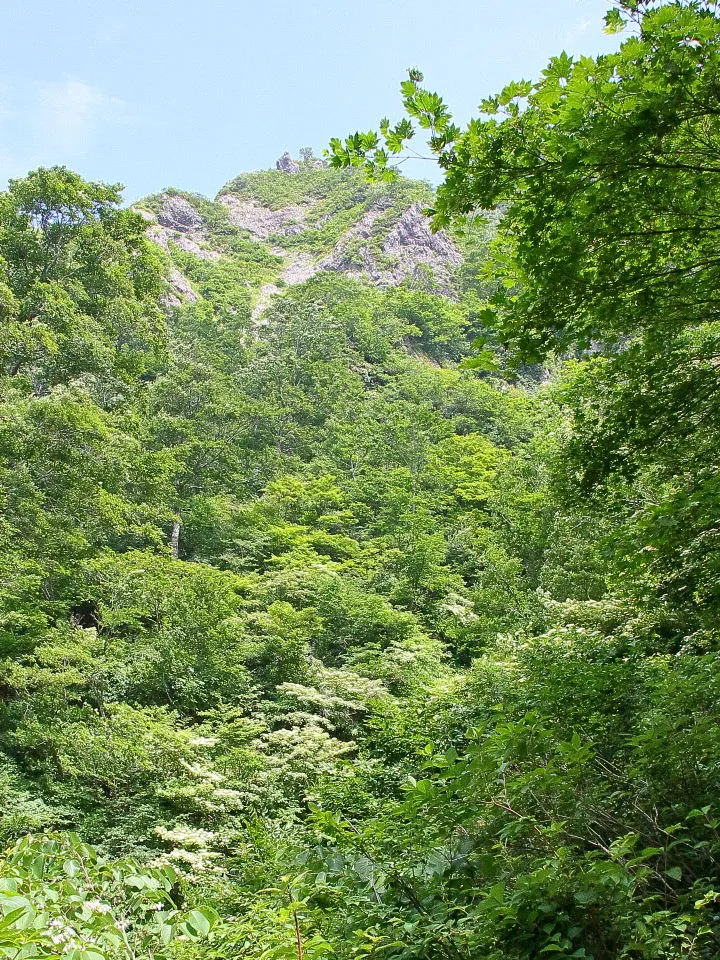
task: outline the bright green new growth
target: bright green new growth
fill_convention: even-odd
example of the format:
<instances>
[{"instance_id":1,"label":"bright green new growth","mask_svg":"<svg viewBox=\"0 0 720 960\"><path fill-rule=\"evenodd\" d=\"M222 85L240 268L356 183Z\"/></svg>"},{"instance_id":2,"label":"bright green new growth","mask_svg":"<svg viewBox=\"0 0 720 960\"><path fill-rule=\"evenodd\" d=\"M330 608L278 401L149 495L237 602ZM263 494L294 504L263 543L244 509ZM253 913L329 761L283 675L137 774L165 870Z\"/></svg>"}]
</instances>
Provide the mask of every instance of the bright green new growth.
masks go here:
<instances>
[{"instance_id":1,"label":"bright green new growth","mask_svg":"<svg viewBox=\"0 0 720 960\"><path fill-rule=\"evenodd\" d=\"M213 909L180 911L172 898L180 877L170 866L150 867L129 859L106 861L74 834L50 835L40 837L28 836L14 843L0 869L0 905L3 915L0 925L0 951L7 957L66 957L70 960L101 960L112 957L130 960L145 952L159 958L168 955L168 949L174 937L196 942L208 934L219 917Z\"/></svg>"}]
</instances>

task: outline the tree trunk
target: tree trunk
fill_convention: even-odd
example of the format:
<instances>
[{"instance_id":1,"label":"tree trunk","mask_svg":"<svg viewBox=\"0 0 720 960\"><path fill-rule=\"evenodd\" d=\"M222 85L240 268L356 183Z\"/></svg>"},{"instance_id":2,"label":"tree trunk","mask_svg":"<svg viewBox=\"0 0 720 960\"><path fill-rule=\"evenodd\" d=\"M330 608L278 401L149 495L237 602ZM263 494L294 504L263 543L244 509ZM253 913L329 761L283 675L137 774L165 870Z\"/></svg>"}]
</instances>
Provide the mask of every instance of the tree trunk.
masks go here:
<instances>
[{"instance_id":1,"label":"tree trunk","mask_svg":"<svg viewBox=\"0 0 720 960\"><path fill-rule=\"evenodd\" d=\"M173 522L171 538L171 554L173 559L178 559L179 553L180 529L182 527L179 519Z\"/></svg>"}]
</instances>

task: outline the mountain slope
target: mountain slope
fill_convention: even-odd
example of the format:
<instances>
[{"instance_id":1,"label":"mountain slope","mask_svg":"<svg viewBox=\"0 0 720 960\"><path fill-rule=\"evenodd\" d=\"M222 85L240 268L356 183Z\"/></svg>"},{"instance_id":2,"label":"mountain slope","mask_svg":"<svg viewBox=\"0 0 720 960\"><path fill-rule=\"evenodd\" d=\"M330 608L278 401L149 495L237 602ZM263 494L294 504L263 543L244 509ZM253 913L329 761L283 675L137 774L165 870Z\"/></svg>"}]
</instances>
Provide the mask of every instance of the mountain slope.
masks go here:
<instances>
[{"instance_id":1,"label":"mountain slope","mask_svg":"<svg viewBox=\"0 0 720 960\"><path fill-rule=\"evenodd\" d=\"M463 259L458 247L443 233L433 235L421 210L433 199L428 185L403 179L392 185L370 185L359 173L330 170L319 161L278 161L278 169L240 175L222 188L214 202L174 190L154 196L136 205L153 221L148 234L169 253L174 263L173 281L176 298L192 299L198 295L197 274L185 255L215 262L222 260L221 270L231 268L253 294L253 315L257 318L281 288L303 282L320 272L333 272L361 278L384 288L409 282L451 297L457 294L457 271Z\"/></svg>"},{"instance_id":2,"label":"mountain slope","mask_svg":"<svg viewBox=\"0 0 720 960\"><path fill-rule=\"evenodd\" d=\"M637 373L614 384L605 356L570 362L550 384L531 383L466 360L484 316L488 230L456 240L430 235L417 213L427 188L401 180L389 189L286 157L278 170L240 176L214 201L170 190L129 211L115 190L58 168L15 182L0 199L0 508L0 838L13 847L0 861L0 950L11 960L64 955L69 960L355 958L450 960L551 955L709 960L718 956L716 799L720 789L715 632L683 619L637 572L645 555L655 557L642 502L664 530L679 531L668 474L645 470L588 495L577 479L610 448L594 443L593 418L626 437L623 417L606 417L672 385L681 358L680 405L697 383L712 414L718 350L716 330L663 356L639 391ZM683 501L684 518L717 506L710 497ZM713 566L690 556L714 589Z\"/></svg>"}]
</instances>

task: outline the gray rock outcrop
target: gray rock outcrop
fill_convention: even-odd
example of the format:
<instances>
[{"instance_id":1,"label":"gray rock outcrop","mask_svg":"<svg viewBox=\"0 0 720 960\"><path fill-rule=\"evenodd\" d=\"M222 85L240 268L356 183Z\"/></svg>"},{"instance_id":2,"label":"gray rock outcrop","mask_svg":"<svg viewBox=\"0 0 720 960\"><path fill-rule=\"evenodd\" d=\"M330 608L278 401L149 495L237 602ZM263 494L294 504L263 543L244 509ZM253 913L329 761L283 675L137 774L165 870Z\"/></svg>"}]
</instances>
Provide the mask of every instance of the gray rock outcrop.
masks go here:
<instances>
[{"instance_id":1,"label":"gray rock outcrop","mask_svg":"<svg viewBox=\"0 0 720 960\"><path fill-rule=\"evenodd\" d=\"M198 298L187 278L179 271L173 267L168 278L172 289L167 293L163 299L165 306L172 308L184 302L195 302Z\"/></svg>"},{"instance_id":2,"label":"gray rock outcrop","mask_svg":"<svg viewBox=\"0 0 720 960\"><path fill-rule=\"evenodd\" d=\"M169 250L169 243L173 243L181 249L194 255L201 259L217 260L221 257L221 253L204 245L204 238L202 233L196 232L181 232L158 224L154 224L147 228L147 235L155 242L165 250Z\"/></svg>"},{"instance_id":3,"label":"gray rock outcrop","mask_svg":"<svg viewBox=\"0 0 720 960\"><path fill-rule=\"evenodd\" d=\"M229 193L218 196L218 201L228 207L228 217L231 223L249 231L262 240L273 234L289 235L301 232L306 229L305 220L312 205L292 205L276 210L272 210L251 200L242 200L235 194Z\"/></svg>"},{"instance_id":4,"label":"gray rock outcrop","mask_svg":"<svg viewBox=\"0 0 720 960\"><path fill-rule=\"evenodd\" d=\"M149 223L146 233L149 238L168 252L171 244L201 259L218 260L222 254L208 246L205 231L205 226L202 216L190 202L180 196L165 194L158 212L154 215L147 210L139 208L139 212ZM186 277L176 267L169 273L170 289L164 299L166 306L173 307L182 302L192 302L198 300L197 295Z\"/></svg>"},{"instance_id":5,"label":"gray rock outcrop","mask_svg":"<svg viewBox=\"0 0 720 960\"><path fill-rule=\"evenodd\" d=\"M433 234L420 204L416 203L406 209L385 238L379 257L370 244L373 224L383 213L382 209L369 210L355 226L345 234L333 253L318 265L318 269L346 273L350 275L366 274L373 282L383 286L396 286L406 279L420 276L423 267L427 267L432 274L440 292L447 296L453 296L451 278L452 270L462 262L462 254L443 231Z\"/></svg>"},{"instance_id":6,"label":"gray rock outcrop","mask_svg":"<svg viewBox=\"0 0 720 960\"><path fill-rule=\"evenodd\" d=\"M246 231L262 242L276 235L277 241L268 250L285 261L276 281L261 285L253 314L256 324L274 296L281 295L283 287L302 283L316 274L327 271L365 278L380 287L397 286L410 278L423 287L452 298L456 296L454 273L462 261L462 254L445 232L432 233L420 202L398 209L390 197L375 197L352 226L347 226L328 252L318 255L311 244L305 249L283 244L281 238L321 228L334 214L325 212L318 216L321 199L308 199L276 209L264 205L257 199L246 199L233 192L226 192L216 199L226 207L229 222ZM208 243L207 227L200 212L189 200L174 194L164 194L156 213L137 207L148 222L147 235L167 251L176 247L201 259L218 260L224 255ZM184 275L173 269L168 304L197 299L197 295ZM302 169L325 164L305 152L300 163L287 152L276 162L277 169L284 173L296 173Z\"/></svg>"},{"instance_id":7,"label":"gray rock outcrop","mask_svg":"<svg viewBox=\"0 0 720 960\"><path fill-rule=\"evenodd\" d=\"M185 232L201 229L203 225L203 219L199 212L185 199L179 196L171 195L165 195L161 208L157 216L157 220L160 225L170 229Z\"/></svg>"},{"instance_id":8,"label":"gray rock outcrop","mask_svg":"<svg viewBox=\"0 0 720 960\"><path fill-rule=\"evenodd\" d=\"M295 174L299 172L301 168L299 162L293 159L289 152L285 152L276 162L276 169L286 173Z\"/></svg>"}]
</instances>

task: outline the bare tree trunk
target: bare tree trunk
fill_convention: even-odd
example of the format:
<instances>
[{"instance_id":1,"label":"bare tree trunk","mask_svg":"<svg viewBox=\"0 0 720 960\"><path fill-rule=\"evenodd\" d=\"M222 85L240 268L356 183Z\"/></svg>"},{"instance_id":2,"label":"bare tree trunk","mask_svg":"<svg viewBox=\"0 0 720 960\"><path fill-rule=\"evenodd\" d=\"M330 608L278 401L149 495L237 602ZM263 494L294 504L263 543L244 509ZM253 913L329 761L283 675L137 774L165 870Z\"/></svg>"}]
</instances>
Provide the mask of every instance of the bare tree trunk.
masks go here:
<instances>
[{"instance_id":1,"label":"bare tree trunk","mask_svg":"<svg viewBox=\"0 0 720 960\"><path fill-rule=\"evenodd\" d=\"M179 553L180 530L181 526L180 520L178 519L173 522L171 538L171 554L173 559L178 559Z\"/></svg>"}]
</instances>

